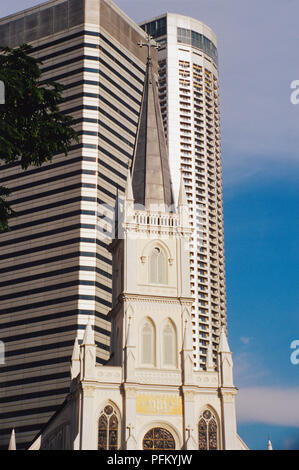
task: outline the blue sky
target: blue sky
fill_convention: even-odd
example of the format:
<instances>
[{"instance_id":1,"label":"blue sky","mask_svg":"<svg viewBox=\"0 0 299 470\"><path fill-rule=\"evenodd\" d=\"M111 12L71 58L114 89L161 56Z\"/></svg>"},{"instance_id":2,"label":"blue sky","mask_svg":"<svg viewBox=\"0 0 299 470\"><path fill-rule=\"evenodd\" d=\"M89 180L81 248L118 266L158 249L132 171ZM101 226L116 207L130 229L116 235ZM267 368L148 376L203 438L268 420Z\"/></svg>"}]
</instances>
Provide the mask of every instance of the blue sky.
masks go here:
<instances>
[{"instance_id":1,"label":"blue sky","mask_svg":"<svg viewBox=\"0 0 299 470\"><path fill-rule=\"evenodd\" d=\"M238 425L240 435L251 449L264 449L269 433L275 449L299 449L299 367L290 363L290 342L299 338L298 294L298 228L299 106L290 103L290 85L293 80L299 80L299 30L298 26L299 4L298 0L187 0L183 2L176 0L116 0L115 3L137 22L159 15L167 11L192 16L208 24L217 35L220 60L222 146L224 177L224 209L229 337L235 365L235 382L239 390L237 405ZM1 17L42 2L38 0L16 0L12 3L1 1L0 12Z\"/></svg>"}]
</instances>

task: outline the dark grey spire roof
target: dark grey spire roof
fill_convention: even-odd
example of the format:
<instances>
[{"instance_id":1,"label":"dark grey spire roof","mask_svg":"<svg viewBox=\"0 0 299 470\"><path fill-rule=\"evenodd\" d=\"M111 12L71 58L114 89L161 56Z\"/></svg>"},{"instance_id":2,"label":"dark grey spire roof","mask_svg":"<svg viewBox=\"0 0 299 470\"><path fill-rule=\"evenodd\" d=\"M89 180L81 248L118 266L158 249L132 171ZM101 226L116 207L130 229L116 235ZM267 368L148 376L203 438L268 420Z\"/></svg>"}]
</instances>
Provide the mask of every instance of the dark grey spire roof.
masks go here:
<instances>
[{"instance_id":1,"label":"dark grey spire roof","mask_svg":"<svg viewBox=\"0 0 299 470\"><path fill-rule=\"evenodd\" d=\"M140 115L135 147L135 152L132 171L132 185L135 204L142 204L147 210L153 205L170 207L173 203L173 194L169 167L168 152L166 144L158 96L157 85L155 81L151 59L148 60Z\"/></svg>"}]
</instances>

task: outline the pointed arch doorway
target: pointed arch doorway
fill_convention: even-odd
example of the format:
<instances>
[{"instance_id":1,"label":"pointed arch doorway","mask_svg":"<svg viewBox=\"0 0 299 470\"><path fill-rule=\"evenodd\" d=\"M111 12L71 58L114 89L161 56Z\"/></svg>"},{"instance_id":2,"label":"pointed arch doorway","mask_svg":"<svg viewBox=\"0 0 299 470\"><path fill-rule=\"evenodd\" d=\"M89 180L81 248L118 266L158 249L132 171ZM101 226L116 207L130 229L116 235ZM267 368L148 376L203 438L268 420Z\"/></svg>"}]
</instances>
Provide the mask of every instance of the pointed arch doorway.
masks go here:
<instances>
[{"instance_id":1,"label":"pointed arch doorway","mask_svg":"<svg viewBox=\"0 0 299 470\"><path fill-rule=\"evenodd\" d=\"M167 430L163 428L159 427L151 428L145 435L142 444L143 450L175 450L175 440L172 434Z\"/></svg>"}]
</instances>

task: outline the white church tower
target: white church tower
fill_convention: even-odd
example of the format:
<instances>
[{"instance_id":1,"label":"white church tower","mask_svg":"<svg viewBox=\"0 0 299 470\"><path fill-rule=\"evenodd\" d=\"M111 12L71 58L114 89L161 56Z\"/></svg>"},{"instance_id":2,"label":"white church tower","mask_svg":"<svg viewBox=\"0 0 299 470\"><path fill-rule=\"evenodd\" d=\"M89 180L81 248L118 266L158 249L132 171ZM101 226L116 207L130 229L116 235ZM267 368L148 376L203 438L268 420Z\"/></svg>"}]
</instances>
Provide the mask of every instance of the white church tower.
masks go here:
<instances>
[{"instance_id":1,"label":"white church tower","mask_svg":"<svg viewBox=\"0 0 299 470\"><path fill-rule=\"evenodd\" d=\"M142 449L163 450L246 449L236 430L235 398L236 392L233 382L233 364L224 327L221 332L217 363L213 362L213 352L209 350L205 371L193 371L193 360L191 307L192 303L189 276L189 241L192 233L189 224L188 205L182 181L178 199L174 205L168 159L156 84L150 56L151 44L148 40L149 54L133 166L128 175L122 215L115 238L109 247L113 257L113 307L109 315L111 320L111 357L106 365L96 365L96 348L91 322L87 326L82 345L75 343L71 366L72 380L71 391L62 408L32 444L31 449L74 449L125 450Z\"/></svg>"}]
</instances>

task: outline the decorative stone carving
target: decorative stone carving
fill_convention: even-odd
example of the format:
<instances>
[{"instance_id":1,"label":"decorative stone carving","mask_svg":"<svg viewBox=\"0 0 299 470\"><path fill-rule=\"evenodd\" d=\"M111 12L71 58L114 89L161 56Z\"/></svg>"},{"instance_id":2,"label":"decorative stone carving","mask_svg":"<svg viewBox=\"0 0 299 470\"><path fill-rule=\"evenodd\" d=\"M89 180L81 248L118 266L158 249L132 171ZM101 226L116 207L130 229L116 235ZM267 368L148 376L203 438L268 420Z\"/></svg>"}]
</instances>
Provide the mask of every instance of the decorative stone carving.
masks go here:
<instances>
[{"instance_id":1,"label":"decorative stone carving","mask_svg":"<svg viewBox=\"0 0 299 470\"><path fill-rule=\"evenodd\" d=\"M222 394L223 402L228 403L233 403L235 398L235 393L229 392L223 392L222 390Z\"/></svg>"},{"instance_id":2,"label":"decorative stone carving","mask_svg":"<svg viewBox=\"0 0 299 470\"><path fill-rule=\"evenodd\" d=\"M176 371L170 372L165 372L161 370L158 371L151 370L147 371L143 371L141 372L137 371L135 376L138 383L145 384L159 384L164 385L165 383L175 385L180 385L181 381L181 376L180 372Z\"/></svg>"},{"instance_id":3,"label":"decorative stone carving","mask_svg":"<svg viewBox=\"0 0 299 470\"><path fill-rule=\"evenodd\" d=\"M187 401L194 401L195 394L194 391L188 390L186 391L184 391L184 399Z\"/></svg>"},{"instance_id":4,"label":"decorative stone carving","mask_svg":"<svg viewBox=\"0 0 299 470\"><path fill-rule=\"evenodd\" d=\"M130 388L132 387L128 388L126 387L125 391L126 397L127 398L135 398L136 396L136 389L134 388Z\"/></svg>"},{"instance_id":5,"label":"decorative stone carving","mask_svg":"<svg viewBox=\"0 0 299 470\"><path fill-rule=\"evenodd\" d=\"M97 377L100 382L108 382L119 383L120 385L122 378L122 373L121 368L112 367L110 368L107 366L98 366L97 369Z\"/></svg>"},{"instance_id":6,"label":"decorative stone carving","mask_svg":"<svg viewBox=\"0 0 299 470\"><path fill-rule=\"evenodd\" d=\"M218 384L218 377L216 372L214 373L207 373L203 372L199 371L201 372L195 372L194 374L196 382L196 383L206 387L216 387Z\"/></svg>"},{"instance_id":7,"label":"decorative stone carving","mask_svg":"<svg viewBox=\"0 0 299 470\"><path fill-rule=\"evenodd\" d=\"M83 385L82 387L83 393L85 397L94 397L94 394L95 388L92 386Z\"/></svg>"}]
</instances>

